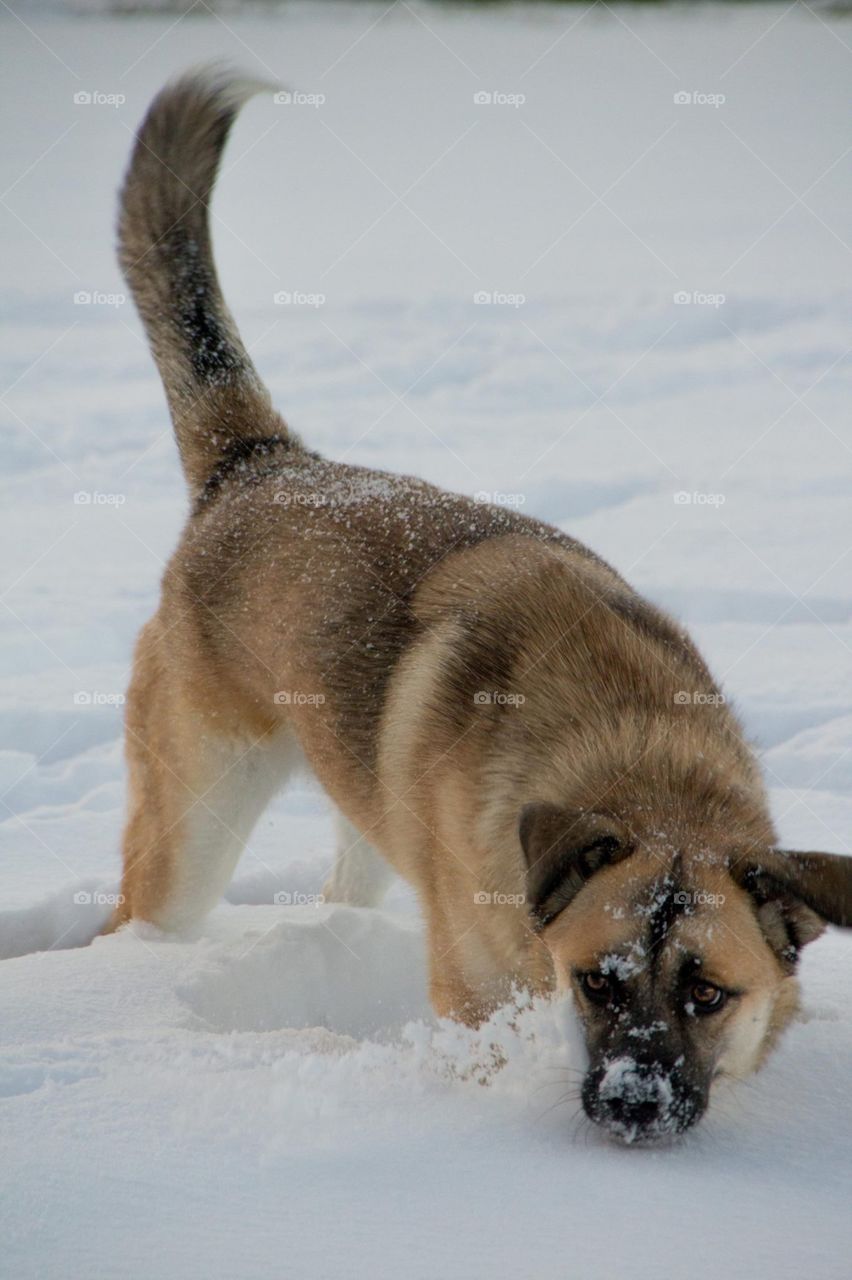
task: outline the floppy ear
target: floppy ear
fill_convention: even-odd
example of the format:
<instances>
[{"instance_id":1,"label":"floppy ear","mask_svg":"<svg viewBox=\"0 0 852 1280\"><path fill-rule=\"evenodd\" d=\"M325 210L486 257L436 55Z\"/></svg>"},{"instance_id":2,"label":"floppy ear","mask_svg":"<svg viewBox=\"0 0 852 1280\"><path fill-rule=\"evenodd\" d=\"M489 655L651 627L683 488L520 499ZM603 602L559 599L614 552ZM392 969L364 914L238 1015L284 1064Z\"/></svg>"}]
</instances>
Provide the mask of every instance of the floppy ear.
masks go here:
<instances>
[{"instance_id":1,"label":"floppy ear","mask_svg":"<svg viewBox=\"0 0 852 1280\"><path fill-rule=\"evenodd\" d=\"M827 923L852 928L852 858L819 852L799 852L774 849L757 859L746 859L731 864L730 871L733 878L752 895L763 931L785 967L791 970L795 967L801 947L818 937Z\"/></svg>"},{"instance_id":2,"label":"floppy ear","mask_svg":"<svg viewBox=\"0 0 852 1280\"><path fill-rule=\"evenodd\" d=\"M595 872L628 856L632 849L626 827L618 820L596 812L571 812L547 802L534 802L525 806L520 814L519 835L527 865L527 896L531 914L538 929L542 929L564 910Z\"/></svg>"}]
</instances>

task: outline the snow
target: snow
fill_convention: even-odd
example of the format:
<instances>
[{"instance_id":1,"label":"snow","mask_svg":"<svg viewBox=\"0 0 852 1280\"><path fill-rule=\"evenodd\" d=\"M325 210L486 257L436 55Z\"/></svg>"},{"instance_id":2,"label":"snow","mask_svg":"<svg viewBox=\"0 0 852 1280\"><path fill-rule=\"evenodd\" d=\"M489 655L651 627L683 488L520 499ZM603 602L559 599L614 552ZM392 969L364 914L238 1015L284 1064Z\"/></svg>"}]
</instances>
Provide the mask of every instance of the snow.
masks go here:
<instances>
[{"instance_id":1,"label":"snow","mask_svg":"<svg viewBox=\"0 0 852 1280\"><path fill-rule=\"evenodd\" d=\"M848 852L852 815L852 545L848 254L850 22L803 6L447 9L398 4L235 10L76 16L37 4L4 16L3 136L3 429L0 729L0 1133L0 1277L223 1277L544 1277L838 1277L848 1275L852 942L833 930L803 957L804 1014L754 1081L719 1094L699 1127L671 1148L613 1147L582 1119L577 1096L584 1062L571 1011L560 1004L502 1012L477 1034L433 1020L428 1008L421 924L409 890L395 884L381 911L313 904L329 869L333 831L323 798L308 778L297 781L260 820L226 899L195 938L172 939L147 929L93 942L117 886L124 791L120 707L135 633L154 607L161 572L186 504L160 387L113 260L114 195L135 124L160 82L186 65L220 54L327 101L321 106L252 102L235 130L216 203L215 239L226 295L278 404L315 449L501 500L562 524L688 624L762 752L775 816L788 845ZM523 105L474 103L478 91L526 96ZM673 102L676 92L726 96L723 104ZM474 303L476 292L524 296L524 302ZM74 105L76 91L127 99ZM326 300L276 304L276 292Z\"/></svg>"}]
</instances>

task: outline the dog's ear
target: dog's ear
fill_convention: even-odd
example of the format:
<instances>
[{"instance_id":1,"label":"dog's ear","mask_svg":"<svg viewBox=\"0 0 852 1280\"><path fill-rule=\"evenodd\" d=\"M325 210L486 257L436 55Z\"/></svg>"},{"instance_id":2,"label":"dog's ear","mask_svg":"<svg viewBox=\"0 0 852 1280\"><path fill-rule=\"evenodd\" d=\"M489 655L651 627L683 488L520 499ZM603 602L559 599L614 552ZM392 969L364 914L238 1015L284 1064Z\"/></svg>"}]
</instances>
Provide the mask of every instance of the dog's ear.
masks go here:
<instances>
[{"instance_id":1,"label":"dog's ear","mask_svg":"<svg viewBox=\"0 0 852 1280\"><path fill-rule=\"evenodd\" d=\"M757 858L732 859L730 874L753 898L759 922L770 944L787 970L791 972L795 968L801 948L821 935L827 923L852 929L852 858L819 852L799 852L773 849Z\"/></svg>"},{"instance_id":2,"label":"dog's ear","mask_svg":"<svg viewBox=\"0 0 852 1280\"><path fill-rule=\"evenodd\" d=\"M520 814L519 835L527 866L527 897L530 911L537 928L542 929L563 911L592 876L602 867L620 861L632 852L628 831L623 823L602 813L569 811L547 802L533 802L525 806Z\"/></svg>"}]
</instances>

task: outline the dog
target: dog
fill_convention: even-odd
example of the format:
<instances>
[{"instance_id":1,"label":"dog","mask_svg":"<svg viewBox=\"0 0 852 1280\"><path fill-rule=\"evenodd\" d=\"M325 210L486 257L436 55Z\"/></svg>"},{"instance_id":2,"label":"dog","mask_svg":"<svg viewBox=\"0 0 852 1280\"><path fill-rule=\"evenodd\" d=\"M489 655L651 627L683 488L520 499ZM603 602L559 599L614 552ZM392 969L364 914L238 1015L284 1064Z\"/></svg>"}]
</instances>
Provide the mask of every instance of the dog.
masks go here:
<instances>
[{"instance_id":1,"label":"dog","mask_svg":"<svg viewBox=\"0 0 852 1280\"><path fill-rule=\"evenodd\" d=\"M218 69L188 73L158 94L139 132L121 197L118 254L164 385L189 491L191 514L163 579L160 606L139 637L125 714L130 790L121 903L108 930L139 918L171 931L192 928L221 897L257 817L296 764L305 759L340 814L340 850L325 894L333 900L374 906L394 869L416 888L425 921L434 1012L476 1026L517 989L572 991L590 1055L581 1096L587 1115L617 1139L650 1142L684 1131L701 1117L718 1076L742 1077L758 1067L796 1010L799 951L830 923L852 927L852 859L779 850L757 760L689 635L590 550L547 523L438 489L422 481L331 461L306 448L275 410L223 301L212 256L207 208L226 138L240 106L261 86Z\"/></svg>"}]
</instances>

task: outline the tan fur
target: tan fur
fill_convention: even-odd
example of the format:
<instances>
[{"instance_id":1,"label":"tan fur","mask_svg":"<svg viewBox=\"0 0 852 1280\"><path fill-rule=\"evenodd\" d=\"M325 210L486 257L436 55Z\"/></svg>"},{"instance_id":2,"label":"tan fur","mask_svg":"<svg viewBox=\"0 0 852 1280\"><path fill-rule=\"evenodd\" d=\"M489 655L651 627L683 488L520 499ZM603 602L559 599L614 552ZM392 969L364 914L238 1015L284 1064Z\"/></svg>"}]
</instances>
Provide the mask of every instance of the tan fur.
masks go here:
<instances>
[{"instance_id":1,"label":"tan fur","mask_svg":"<svg viewBox=\"0 0 852 1280\"><path fill-rule=\"evenodd\" d=\"M749 894L735 882L737 861L775 846L757 763L690 638L590 551L549 525L438 490L420 481L325 461L306 451L272 408L222 301L211 257L206 206L230 121L247 91L218 76L193 76L162 92L143 126L123 194L120 256L165 384L193 500L192 514L164 578L160 610L141 636L127 705L131 803L125 842L124 902L112 927L134 917L177 928L201 917L224 885L254 817L297 746L342 814L417 889L427 922L433 1007L474 1024L521 983L541 992L627 947L642 924L635 906L676 860L690 890L722 895L722 905L678 919L666 943L667 955L700 950L706 973L747 992L718 1025L713 1051L737 1073L754 1066L795 1005L794 981L766 939ZM579 813L602 812L629 834L632 856L599 871L553 923L539 932L530 914L528 874L518 836L519 814L531 800Z\"/></svg>"}]
</instances>

